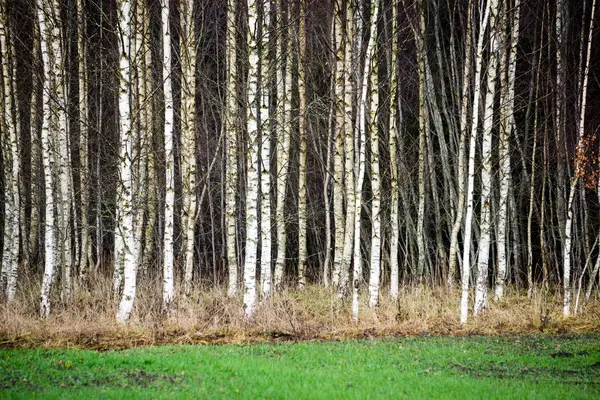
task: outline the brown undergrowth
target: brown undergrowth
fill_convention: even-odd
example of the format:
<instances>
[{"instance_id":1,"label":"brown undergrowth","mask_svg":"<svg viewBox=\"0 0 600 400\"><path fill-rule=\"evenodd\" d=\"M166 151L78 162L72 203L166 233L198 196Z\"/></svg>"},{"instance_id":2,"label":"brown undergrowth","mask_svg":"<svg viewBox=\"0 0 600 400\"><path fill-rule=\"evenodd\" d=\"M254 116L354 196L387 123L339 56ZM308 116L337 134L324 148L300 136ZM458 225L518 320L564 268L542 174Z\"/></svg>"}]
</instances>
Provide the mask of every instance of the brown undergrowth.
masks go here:
<instances>
[{"instance_id":1,"label":"brown undergrowth","mask_svg":"<svg viewBox=\"0 0 600 400\"><path fill-rule=\"evenodd\" d=\"M394 301L383 290L379 307L374 310L368 308L366 294L361 298L359 322L352 321L350 299L338 299L335 291L313 284L301 291L287 290L258 305L254 319L244 320L241 296L228 299L223 288L195 289L189 297L179 293L169 315L161 314L160 281L141 283L131 321L124 325L115 322L116 302L110 299L110 279L96 278L91 291L78 290L72 301L63 303L57 294L51 316L45 320L38 317L39 284L21 289L17 300L10 304L0 303L0 347L73 347L103 350L166 344L205 344L250 343L269 341L332 340L415 335L501 335L547 333L587 333L600 331L600 302L596 297L574 316L567 318L562 316L561 296L536 289L531 299L511 288L507 288L506 297L498 302L490 300L485 314L471 318L464 326L459 324L458 315L460 293L441 287L402 287L398 302Z\"/></svg>"}]
</instances>

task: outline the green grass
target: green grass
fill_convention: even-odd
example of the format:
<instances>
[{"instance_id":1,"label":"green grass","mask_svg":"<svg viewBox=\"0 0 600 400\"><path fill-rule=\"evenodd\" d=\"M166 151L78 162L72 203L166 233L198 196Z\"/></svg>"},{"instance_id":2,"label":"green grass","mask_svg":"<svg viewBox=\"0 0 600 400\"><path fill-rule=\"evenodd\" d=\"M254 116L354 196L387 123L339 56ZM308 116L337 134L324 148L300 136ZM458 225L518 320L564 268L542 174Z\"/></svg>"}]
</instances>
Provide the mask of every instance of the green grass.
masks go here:
<instances>
[{"instance_id":1,"label":"green grass","mask_svg":"<svg viewBox=\"0 0 600 400\"><path fill-rule=\"evenodd\" d=\"M29 349L0 350L0 398L75 398L82 399L107 398L224 398L280 398L369 399L392 398L538 398L549 399L600 398L600 335L546 336L510 337L421 337L380 340L209 346L167 346L103 352L70 349L62 350Z\"/></svg>"}]
</instances>

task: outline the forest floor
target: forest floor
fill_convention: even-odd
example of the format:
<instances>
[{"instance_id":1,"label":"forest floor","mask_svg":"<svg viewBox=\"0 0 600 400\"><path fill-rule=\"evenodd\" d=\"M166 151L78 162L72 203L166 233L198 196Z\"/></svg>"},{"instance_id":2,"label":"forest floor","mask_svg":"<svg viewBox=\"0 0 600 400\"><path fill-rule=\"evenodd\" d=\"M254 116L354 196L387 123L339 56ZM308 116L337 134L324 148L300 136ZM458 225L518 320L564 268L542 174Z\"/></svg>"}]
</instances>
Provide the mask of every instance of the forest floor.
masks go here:
<instances>
[{"instance_id":1,"label":"forest floor","mask_svg":"<svg viewBox=\"0 0 600 400\"><path fill-rule=\"evenodd\" d=\"M504 398L576 399L600 397L600 334L583 334L579 335L541 335L442 337L412 337L384 339L335 341L310 341L294 343L232 344L217 346L159 346L100 352L80 349L0 349L0 398L84 398L88 399L163 398L204 398L219 399L252 398L310 399L427 398Z\"/></svg>"},{"instance_id":2,"label":"forest floor","mask_svg":"<svg viewBox=\"0 0 600 400\"><path fill-rule=\"evenodd\" d=\"M600 300L597 293L569 318L562 316L562 299L559 292L551 293L537 288L529 299L524 292L508 286L504 299L498 302L490 299L485 313L476 317L470 316L467 325L459 324L459 312L460 292L442 287L402 287L398 302L393 300L382 290L380 305L375 309L368 309L366 292L361 298L359 321L352 321L350 299L339 300L335 291L312 284L302 291L286 291L276 294L267 302L260 302L251 321L244 319L241 295L228 299L223 289L208 288L193 291L190 296L178 295L169 315L161 315L160 281L140 284L132 317L126 325L116 324L116 302L110 300L110 279L97 279L91 291L79 291L71 302L61 302L59 295L55 294L51 315L45 319L38 318L39 286L19 291L19 297L11 304L0 302L0 348L84 348L94 350L107 350L170 344L240 344L316 340L338 340L398 337L419 335L434 336L447 336L547 334L565 334L600 333Z\"/></svg>"}]
</instances>

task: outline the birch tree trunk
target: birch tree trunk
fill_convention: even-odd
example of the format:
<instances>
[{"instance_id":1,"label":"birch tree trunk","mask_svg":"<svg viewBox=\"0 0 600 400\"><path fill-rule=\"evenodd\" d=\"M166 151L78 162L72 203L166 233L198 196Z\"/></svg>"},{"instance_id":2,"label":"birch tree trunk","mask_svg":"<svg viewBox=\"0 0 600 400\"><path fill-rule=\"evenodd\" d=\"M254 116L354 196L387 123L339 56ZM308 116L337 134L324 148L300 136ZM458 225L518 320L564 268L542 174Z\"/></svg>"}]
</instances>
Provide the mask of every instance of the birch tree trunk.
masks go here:
<instances>
[{"instance_id":1,"label":"birch tree trunk","mask_svg":"<svg viewBox=\"0 0 600 400\"><path fill-rule=\"evenodd\" d=\"M353 247L353 256L354 262L352 290L353 288L352 305L352 313L354 321L357 322L359 313L359 291L360 283L363 274L362 269L361 244L361 220L360 216L362 208L362 191L364 180L366 165L366 126L365 121L368 107L369 109L368 98L369 94L367 90L369 74L365 73L363 76L363 89L361 96L359 107L360 144L358 160L358 168L356 186L356 202L354 212L355 223ZM373 36L369 39L370 47L373 47L372 41ZM372 120L369 125L373 125ZM369 53L367 48L367 55Z\"/></svg>"},{"instance_id":2,"label":"birch tree trunk","mask_svg":"<svg viewBox=\"0 0 600 400\"><path fill-rule=\"evenodd\" d=\"M224 114L226 135L225 160L225 214L226 236L226 254L228 270L228 296L236 296L238 283L238 263L236 251L236 197L238 182L237 153L237 68L236 45L237 23L236 19L238 0L227 0L227 23L226 46L227 69L226 76L226 98Z\"/></svg>"},{"instance_id":3,"label":"birch tree trunk","mask_svg":"<svg viewBox=\"0 0 600 400\"><path fill-rule=\"evenodd\" d=\"M79 263L79 282L82 284L87 281L90 267L93 265L92 254L92 241L90 236L89 215L89 190L90 182L88 148L88 138L89 134L88 125L88 91L87 66L86 62L87 56L85 23L86 25L86 14L84 10L85 5L83 0L78 0L77 8L78 12L78 53L79 57L78 62L79 86L79 123L80 140L79 144L80 162L80 169L79 173L80 179L79 185L81 189L81 249Z\"/></svg>"},{"instance_id":4,"label":"birch tree trunk","mask_svg":"<svg viewBox=\"0 0 600 400\"><path fill-rule=\"evenodd\" d=\"M419 285L423 283L423 276L425 271L426 253L424 235L425 203L426 197L425 189L426 181L425 170L426 144L428 132L428 117L426 105L426 96L425 89L426 81L425 59L426 55L424 10L425 6L424 1L420 0L419 5L419 27L416 33L417 52L419 69L419 114L418 118L419 122L419 141L418 164L418 200L417 223L417 239L418 261L416 274Z\"/></svg>"},{"instance_id":5,"label":"birch tree trunk","mask_svg":"<svg viewBox=\"0 0 600 400\"><path fill-rule=\"evenodd\" d=\"M58 255L57 263L62 267L62 278L61 297L63 301L70 300L72 293L72 273L73 257L71 244L72 234L70 227L71 217L71 211L73 203L72 190L72 173L67 124L67 98L66 85L67 81L65 74L61 29L59 14L60 7L58 1L54 0L47 11L51 28L48 32L50 41L51 53L51 88L53 112L56 120L54 140L55 148L53 152L55 173L58 183L55 188L55 193L57 204L57 220L56 220Z\"/></svg>"},{"instance_id":6,"label":"birch tree trunk","mask_svg":"<svg viewBox=\"0 0 600 400\"><path fill-rule=\"evenodd\" d=\"M370 268L369 293L369 307L373 308L377 306L379 301L379 291L381 267L381 184L379 157L379 136L377 120L377 113L379 105L379 93L378 68L379 58L377 52L376 26L379 14L379 1L372 2L371 11L372 15L369 44L367 57L368 73L366 70L364 75L369 75L370 83L370 96L369 125L371 153L371 184L373 196L371 209L372 215L371 251ZM368 90L363 86L363 90Z\"/></svg>"},{"instance_id":7,"label":"birch tree trunk","mask_svg":"<svg viewBox=\"0 0 600 400\"><path fill-rule=\"evenodd\" d=\"M354 236L355 224L354 214L355 202L355 172L354 167L355 163L354 134L354 130L352 126L353 114L353 90L355 86L355 69L353 63L352 38L355 38L355 9L351 1L346 1L346 18L344 66L345 74L343 105L344 131L344 179L346 207L343 251L341 257L339 291L339 295L342 296L346 293L349 277L351 259L353 249L352 244Z\"/></svg>"},{"instance_id":8,"label":"birch tree trunk","mask_svg":"<svg viewBox=\"0 0 600 400\"><path fill-rule=\"evenodd\" d=\"M37 16L39 25L40 43L44 74L43 95L43 122L41 135L42 139L42 153L44 173L45 213L44 242L44 272L41 290L40 317L47 318L51 310L50 291L54 279L55 265L58 258L56 242L56 230L54 218L53 162L52 155L54 148L52 125L53 114L51 107L51 74L53 58L50 53L50 45L46 11L43 0L37 0Z\"/></svg>"},{"instance_id":9,"label":"birch tree trunk","mask_svg":"<svg viewBox=\"0 0 600 400\"><path fill-rule=\"evenodd\" d=\"M306 49L306 29L305 25L306 11L306 0L300 0L299 29L298 37L299 43L298 72L299 110L299 133L300 137L299 166L299 173L298 184L299 190L298 197L298 243L299 249L298 260L298 279L297 284L300 289L304 288L306 284L307 254L307 190L306 186L307 182L307 112L306 108L307 104L307 95L305 85L306 76L305 65L307 56Z\"/></svg>"},{"instance_id":10,"label":"birch tree trunk","mask_svg":"<svg viewBox=\"0 0 600 400\"><path fill-rule=\"evenodd\" d=\"M185 265L184 272L184 285L186 294L190 295L193 273L194 262L195 230L197 209L196 166L196 141L195 108L196 82L195 78L196 68L196 52L194 0L184 0L182 6L182 36L181 40L182 98L181 166L183 185L183 221Z\"/></svg>"},{"instance_id":11,"label":"birch tree trunk","mask_svg":"<svg viewBox=\"0 0 600 400\"><path fill-rule=\"evenodd\" d=\"M399 202L398 169L398 136L399 132L398 125L399 114L400 107L398 90L397 71L398 36L397 27L397 5L393 5L391 13L392 24L391 51L388 62L389 63L390 85L390 125L389 140L390 162L390 179L391 193L390 216L391 235L390 240L390 295L394 300L398 300L399 282L399 270L398 257L399 235ZM357 187L357 191L362 190Z\"/></svg>"},{"instance_id":12,"label":"birch tree trunk","mask_svg":"<svg viewBox=\"0 0 600 400\"><path fill-rule=\"evenodd\" d=\"M555 118L556 146L556 174L557 178L556 187L556 209L561 239L564 248L567 240L565 231L567 214L565 190L568 184L568 162L566 159L565 135L566 107L566 44L565 45L567 23L565 13L565 5L564 0L556 0L556 20L554 28L555 41L556 45L556 79Z\"/></svg>"},{"instance_id":13,"label":"birch tree trunk","mask_svg":"<svg viewBox=\"0 0 600 400\"><path fill-rule=\"evenodd\" d=\"M136 211L135 233L136 243L139 249L136 253L138 258L138 272L147 273L148 261L149 256L152 252L153 235L156 220L155 191L152 182L153 160L152 141L153 137L152 126L152 99L151 58L152 52L150 48L148 36L149 26L149 10L143 0L137 0L136 9L137 26L136 33L137 42L136 50L138 123L139 147L136 152L139 164L137 181L138 187L137 193L143 196L144 201L138 201L139 205Z\"/></svg>"},{"instance_id":14,"label":"birch tree trunk","mask_svg":"<svg viewBox=\"0 0 600 400\"><path fill-rule=\"evenodd\" d=\"M285 266L287 237L285 219L285 203L289 166L291 118L291 91L292 83L291 68L292 70L290 44L285 44L283 40L290 42L290 31L285 28L291 21L290 14L291 6L286 12L287 17L284 19L283 0L278 0L277 6L279 38L277 45L278 54L277 59L281 64L281 74L277 84L278 117L277 132L277 159L276 190L277 200L275 217L277 234L277 252L274 275L275 290L281 290Z\"/></svg>"},{"instance_id":15,"label":"birch tree trunk","mask_svg":"<svg viewBox=\"0 0 600 400\"><path fill-rule=\"evenodd\" d=\"M137 270L139 258L136 252L138 248L137 239L134 235L134 203L135 195L134 191L133 158L133 137L131 119L130 92L131 84L130 54L131 26L131 4L129 0L121 0L119 6L119 29L121 33L121 57L119 65L120 78L119 83L119 106L120 138L120 180L117 192L117 214L120 218L116 220L115 239L115 261L123 272L123 291L116 317L117 321L122 323L128 320L132 310L137 288Z\"/></svg>"},{"instance_id":16,"label":"birch tree trunk","mask_svg":"<svg viewBox=\"0 0 600 400\"><path fill-rule=\"evenodd\" d=\"M465 199L465 157L468 122L469 100L469 89L471 85L472 57L472 6L469 1L465 43L465 57L463 69L463 77L460 107L460 125L457 180L457 187L458 199L451 233L449 257L449 266L447 286L453 289L456 273L457 255L459 251L458 237L464 213Z\"/></svg>"},{"instance_id":17,"label":"birch tree trunk","mask_svg":"<svg viewBox=\"0 0 600 400\"><path fill-rule=\"evenodd\" d=\"M471 130L469 142L469 150L467 184L467 194L466 199L467 207L465 215L465 228L463 250L463 264L461 288L460 320L461 324L467 323L468 313L469 280L470 276L470 262L473 209L473 199L475 168L475 161L479 112L479 102L481 90L482 49L490 11L490 2L486 2L486 7L482 18L480 21L475 63L475 81L473 91L473 98L472 113Z\"/></svg>"},{"instance_id":18,"label":"birch tree trunk","mask_svg":"<svg viewBox=\"0 0 600 400\"><path fill-rule=\"evenodd\" d=\"M487 87L485 99L483 125L481 187L480 234L478 253L478 266L476 284L476 290L474 302L474 315L484 312L487 304L487 285L491 231L491 210L492 166L492 131L494 119L494 103L498 61L499 38L498 15L498 0L490 0L490 52L487 69Z\"/></svg>"},{"instance_id":19,"label":"birch tree trunk","mask_svg":"<svg viewBox=\"0 0 600 400\"><path fill-rule=\"evenodd\" d=\"M269 0L270 9L266 9L266 2L262 2L262 37L260 38L262 45L260 57L261 69L261 81L260 118L262 138L260 153L261 160L260 171L261 193L260 197L261 211L260 225L261 233L261 284L263 297L268 298L271 292L272 244L271 215L271 137L271 121L269 113L270 96L265 83L270 82L276 74L276 61L267 57L272 31L271 17L274 13L275 0ZM265 40L268 31L269 41Z\"/></svg>"},{"instance_id":20,"label":"birch tree trunk","mask_svg":"<svg viewBox=\"0 0 600 400\"><path fill-rule=\"evenodd\" d=\"M12 106L15 94L15 86L11 77L18 71L10 70L15 56L10 43L9 27L7 17L7 4L3 1L1 5L0 16L0 48L2 64L2 113L3 125L0 137L2 144L0 149L3 153L4 173L4 236L2 254L2 278L0 284L0 288L5 289L7 303L15 299L18 274L19 250L19 239L21 235L21 228L19 218L20 203L19 190L19 169L20 161L18 129L18 116L12 112Z\"/></svg>"},{"instance_id":21,"label":"birch tree trunk","mask_svg":"<svg viewBox=\"0 0 600 400\"><path fill-rule=\"evenodd\" d=\"M503 51L509 50L508 67L504 68L507 57L501 56L502 63L500 69L502 75L500 108L501 114L500 118L501 123L499 145L500 173L500 193L499 204L497 249L498 259L498 270L496 278L495 293L496 300L500 300L503 296L507 267L507 249L506 236L507 228L506 223L508 215L508 196L511 168L509 137L515 128L514 108L515 86L516 57L519 34L520 10L520 0L515 0L514 6L510 39L506 40L506 27L502 25L503 35ZM505 6L502 20L507 21L508 6Z\"/></svg>"},{"instance_id":22,"label":"birch tree trunk","mask_svg":"<svg viewBox=\"0 0 600 400\"><path fill-rule=\"evenodd\" d=\"M170 17L170 9L168 0L161 0L161 11L163 30L162 44L163 46L163 63L164 107L165 112L164 121L164 136L166 169L166 183L164 239L163 242L164 247L163 272L163 295L162 308L163 312L168 312L174 297L174 214L175 198L174 175L174 137L173 124L174 120L173 107L172 79L171 76L172 69L171 50L171 36L169 23Z\"/></svg>"},{"instance_id":23,"label":"birch tree trunk","mask_svg":"<svg viewBox=\"0 0 600 400\"><path fill-rule=\"evenodd\" d=\"M583 177L585 172L581 164L584 157L580 152L584 152L585 123L589 69L591 56L594 21L594 16L596 0L593 0L589 32L587 40L587 53L581 88L580 107L580 113L577 130L578 134L577 156L575 162L575 174L571 181L569 198L567 208L567 218L565 222L565 237L563 249L563 288L564 292L563 305L563 313L566 317L570 315L570 306L572 294L571 279L571 255L573 211L573 202L579 178Z\"/></svg>"},{"instance_id":24,"label":"birch tree trunk","mask_svg":"<svg viewBox=\"0 0 600 400\"><path fill-rule=\"evenodd\" d=\"M344 244L345 222L343 203L344 184L343 177L344 137L344 93L346 80L345 75L346 74L344 61L345 55L345 48L347 39L344 34L343 28L344 24L344 9L341 1L337 1L334 7L334 32L335 42L333 47L336 53L335 62L335 83L334 96L335 130L333 180L333 203L334 225L335 232L334 239L334 259L332 275L332 283L335 288L338 288L340 281L340 275L343 264L343 250Z\"/></svg>"},{"instance_id":25,"label":"birch tree trunk","mask_svg":"<svg viewBox=\"0 0 600 400\"><path fill-rule=\"evenodd\" d=\"M259 182L259 154L257 113L259 113L260 99L257 92L258 87L259 57L257 42L258 38L258 0L248 0L248 33L247 37L249 57L248 72L248 105L247 109L248 151L248 165L246 199L246 250L244 268L244 295L243 300L245 317L249 318L253 315L256 301L256 275L258 232L258 204Z\"/></svg>"}]
</instances>

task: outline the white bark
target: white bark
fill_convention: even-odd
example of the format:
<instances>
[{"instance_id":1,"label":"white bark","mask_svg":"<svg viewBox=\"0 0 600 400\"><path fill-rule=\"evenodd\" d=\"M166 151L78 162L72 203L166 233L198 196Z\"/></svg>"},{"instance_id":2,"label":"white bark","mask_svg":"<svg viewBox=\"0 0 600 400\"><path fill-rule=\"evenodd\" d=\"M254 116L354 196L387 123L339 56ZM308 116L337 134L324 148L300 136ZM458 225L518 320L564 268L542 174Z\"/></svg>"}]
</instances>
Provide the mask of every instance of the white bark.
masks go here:
<instances>
[{"instance_id":1,"label":"white bark","mask_svg":"<svg viewBox=\"0 0 600 400\"><path fill-rule=\"evenodd\" d=\"M163 30L163 36L162 40L163 50L164 107L165 111L164 132L166 171L165 224L163 246L164 257L163 264L163 292L162 311L167 313L174 298L174 205L175 201L174 174L174 150L173 152L174 139L173 124L174 120L173 109L173 99L171 79L172 64L171 53L171 36L169 22L169 15L170 13L168 0L161 0L161 10Z\"/></svg>"},{"instance_id":2,"label":"white bark","mask_svg":"<svg viewBox=\"0 0 600 400\"><path fill-rule=\"evenodd\" d=\"M463 324L467 322L468 314L468 302L470 270L470 261L473 208L473 197L475 170L475 159L477 136L479 113L479 102L481 91L482 48L490 12L490 2L487 2L483 17L480 23L475 62L475 81L473 98L472 113L471 130L469 142L469 150L467 184L467 194L466 198L467 208L465 215L465 227L463 253L460 312L460 323Z\"/></svg>"},{"instance_id":3,"label":"white bark","mask_svg":"<svg viewBox=\"0 0 600 400\"><path fill-rule=\"evenodd\" d=\"M344 295L347 290L351 260L353 248L353 242L355 226L355 171L354 167L355 163L355 153L354 144L355 140L354 131L352 124L353 115L353 93L355 85L355 72L356 68L353 64L353 45L352 40L355 36L355 9L349 0L346 4L346 27L345 36L346 40L344 60L344 67L345 73L343 113L344 119L344 159L346 212L344 234L343 252L341 256L339 290L339 296Z\"/></svg>"},{"instance_id":4,"label":"white bark","mask_svg":"<svg viewBox=\"0 0 600 400\"><path fill-rule=\"evenodd\" d=\"M578 175L575 175L571 182L571 187L567 205L567 217L565 222L563 256L563 289L564 293L563 302L563 315L568 316L570 315L570 307L572 294L571 281L570 282L571 274L571 250L572 238L571 236L572 232L573 210L573 202L578 181Z\"/></svg>"},{"instance_id":5,"label":"white bark","mask_svg":"<svg viewBox=\"0 0 600 400\"><path fill-rule=\"evenodd\" d=\"M15 88L11 78L16 71L11 71L11 59L14 55L10 48L9 29L6 19L6 4L3 4L3 12L0 16L0 51L2 55L2 94L2 116L3 124L0 137L2 143L0 151L3 151L5 192L4 227L4 237L2 253L2 277L0 286L3 290L5 285L7 302L11 302L15 299L18 271L19 241L21 229L19 221L20 200L19 195L19 167L20 163L19 150L19 144L18 117L10 110Z\"/></svg>"},{"instance_id":6,"label":"white bark","mask_svg":"<svg viewBox=\"0 0 600 400\"><path fill-rule=\"evenodd\" d=\"M497 240L498 270L496 278L495 293L496 300L503 298L504 282L506 278L507 264L506 222L508 217L508 194L511 170L509 137L515 126L514 109L516 58L517 46L519 35L520 7L520 0L516 0L513 11L511 39L503 41L503 51L509 50L508 71L501 67L500 71L503 76L503 81L501 100L501 121L499 145L500 171L500 193L498 217L498 236ZM508 7L504 7L503 21L508 21L507 15ZM505 65L506 57L501 56L502 65ZM506 38L506 32L502 35Z\"/></svg>"},{"instance_id":7,"label":"white bark","mask_svg":"<svg viewBox=\"0 0 600 400\"><path fill-rule=\"evenodd\" d=\"M343 197L344 184L343 180L344 126L345 120L343 110L345 83L345 70L344 63L346 40L343 33L344 17L344 10L340 1L335 3L334 11L335 15L334 28L334 48L336 52L335 63L334 105L335 123L335 129L333 179L333 203L334 225L335 232L334 237L334 258L332 274L332 285L337 289L340 281L340 273L342 266L345 226L345 219L343 205Z\"/></svg>"},{"instance_id":8,"label":"white bark","mask_svg":"<svg viewBox=\"0 0 600 400\"><path fill-rule=\"evenodd\" d=\"M426 179L425 172L426 142L429 128L428 123L428 116L426 104L425 82L426 78L425 62L426 54L424 8L424 1L419 1L419 29L416 33L417 51L419 66L419 141L418 164L418 200L417 223L417 248L418 254L417 275L418 283L421 284L423 278L426 260L424 236L425 202L425 189Z\"/></svg>"},{"instance_id":9,"label":"white bark","mask_svg":"<svg viewBox=\"0 0 600 400\"><path fill-rule=\"evenodd\" d=\"M398 174L398 136L399 130L398 123L400 106L399 101L397 74L398 33L397 30L397 6L392 6L392 22L391 53L389 59L391 83L390 84L390 125L389 140L390 162L390 179L391 193L390 216L391 235L390 240L390 295L394 300L398 299L399 283L399 266L398 257L399 235L399 197Z\"/></svg>"},{"instance_id":10,"label":"white bark","mask_svg":"<svg viewBox=\"0 0 600 400\"><path fill-rule=\"evenodd\" d=\"M362 208L362 191L364 180L366 165L366 137L365 116L368 105L368 92L364 89L361 100L359 116L360 120L360 146L358 160L358 169L356 185L356 202L354 211L355 225L353 247L353 258L354 262L352 287L353 291L352 306L352 313L354 321L358 321L359 309L359 288L362 277L362 262L360 241L361 231L361 220L360 216ZM363 83L365 78L368 78L368 74L364 74Z\"/></svg>"},{"instance_id":11,"label":"white bark","mask_svg":"<svg viewBox=\"0 0 600 400\"><path fill-rule=\"evenodd\" d=\"M299 249L298 260L298 287L303 289L306 285L307 253L307 192L306 188L307 178L307 115L306 111L307 99L307 95L305 87L305 81L306 77L305 66L307 54L306 51L306 35L305 26L306 0L300 0L299 33L298 70L299 112L299 128L300 140L299 163L299 173L298 184L299 188L298 211L298 243Z\"/></svg>"},{"instance_id":12,"label":"white bark","mask_svg":"<svg viewBox=\"0 0 600 400\"><path fill-rule=\"evenodd\" d=\"M185 261L184 285L186 293L190 294L193 273L194 259L195 231L197 207L196 188L196 141L195 118L195 106L196 82L195 78L196 66L196 45L194 25L195 21L193 9L194 0L185 0L183 4L183 9L181 14L183 35L181 39L182 67L182 112L181 164L183 184L183 219L182 224Z\"/></svg>"},{"instance_id":13,"label":"white bark","mask_svg":"<svg viewBox=\"0 0 600 400\"><path fill-rule=\"evenodd\" d=\"M238 183L237 152L237 85L236 28L237 0L227 0L227 23L226 46L227 69L226 76L226 100L224 114L226 135L225 200L226 252L228 271L228 296L236 296L238 283L238 263L236 251L236 196Z\"/></svg>"},{"instance_id":14,"label":"white bark","mask_svg":"<svg viewBox=\"0 0 600 400\"><path fill-rule=\"evenodd\" d=\"M292 82L291 69L292 71L290 45L285 45L285 52L282 38L286 35L280 35L277 45L277 59L281 64L281 74L277 83L278 118L277 131L277 144L276 148L277 154L276 193L277 200L275 217L277 236L277 252L274 275L275 290L281 290L285 265L286 251L285 202L289 167L291 116L291 92ZM287 21L283 20L283 2L278 0L277 4L278 22L278 31L283 32L285 25L291 21L289 9ZM291 30L288 30L287 41L291 38Z\"/></svg>"},{"instance_id":15,"label":"white bark","mask_svg":"<svg viewBox=\"0 0 600 400\"><path fill-rule=\"evenodd\" d=\"M271 217L271 137L270 133L271 123L269 112L270 96L267 87L271 82L272 77L276 74L276 65L275 61L269 59L268 54L269 40L271 40L271 17L275 4L273 0L269 0L270 8L263 6L262 25L262 52L260 56L262 85L261 89L260 110L260 116L262 139L260 152L261 162L261 167L260 171L261 177L261 216L260 220L261 240L261 290L264 298L268 298L271 292L272 270L272 240Z\"/></svg>"},{"instance_id":16,"label":"white bark","mask_svg":"<svg viewBox=\"0 0 600 400\"><path fill-rule=\"evenodd\" d=\"M44 249L44 272L41 290L40 317L46 317L49 315L51 306L50 299L50 291L54 276L55 262L57 258L55 242L56 236L54 214L53 167L52 152L54 151L53 138L53 133L51 130L51 124L52 114L50 93L51 83L51 60L49 42L49 35L45 9L43 0L37 0L37 16L39 24L41 54L43 62L44 77L43 100L42 151L44 174L45 208Z\"/></svg>"},{"instance_id":17,"label":"white bark","mask_svg":"<svg viewBox=\"0 0 600 400\"><path fill-rule=\"evenodd\" d=\"M247 119L248 141L248 166L246 200L246 238L244 272L244 295L243 300L245 317L250 318L253 314L256 301L256 276L258 233L258 203L259 181L259 155L257 114L259 111L260 99L257 92L258 84L259 57L257 45L258 25L257 16L258 0L248 0L248 44L249 58L248 81L248 112Z\"/></svg>"},{"instance_id":18,"label":"white bark","mask_svg":"<svg viewBox=\"0 0 600 400\"><path fill-rule=\"evenodd\" d=\"M364 74L369 76L370 82L369 122L371 160L371 184L373 196L372 199L372 214L371 218L372 222L371 245L370 273L369 288L369 307L373 308L377 306L379 301L379 292L381 265L381 185L379 157L379 136L377 120L377 112L379 105L379 98L378 93L379 89L378 76L378 58L376 52L376 29L379 12L379 1L375 1L371 7L372 18L371 23L369 44L367 49L368 71L366 69ZM362 90L366 91L365 86Z\"/></svg>"},{"instance_id":19,"label":"white bark","mask_svg":"<svg viewBox=\"0 0 600 400\"><path fill-rule=\"evenodd\" d=\"M484 109L482 150L481 159L482 166L481 177L480 236L478 252L478 264L474 305L474 315L484 312L487 304L487 284L491 231L491 210L492 166L492 131L494 119L494 105L498 58L499 41L498 32L498 0L490 0L490 52L487 70L487 86Z\"/></svg>"},{"instance_id":20,"label":"white bark","mask_svg":"<svg viewBox=\"0 0 600 400\"><path fill-rule=\"evenodd\" d=\"M48 26L52 28L47 32L49 35L51 51L51 78L50 83L52 115L56 120L54 139L56 147L52 153L55 173L58 183L55 188L55 194L57 205L57 218L56 222L58 250L56 264L62 266L62 281L61 296L64 301L70 299L72 292L72 276L71 269L73 262L71 243L72 233L70 228L71 208L73 203L72 188L72 174L67 125L67 103L66 82L60 21L59 14L59 2L54 0L45 12L51 18L47 20Z\"/></svg>"},{"instance_id":21,"label":"white bark","mask_svg":"<svg viewBox=\"0 0 600 400\"><path fill-rule=\"evenodd\" d=\"M120 154L120 180L117 192L117 214L120 218L116 219L115 238L115 259L116 267L122 271L124 280L122 295L116 317L118 322L125 322L131 314L136 293L136 284L138 256L135 252L138 248L134 231L134 194L132 165L133 155L133 137L131 121L130 92L131 77L130 62L131 16L131 4L129 0L121 0L119 10L119 24L122 46L119 67L120 76L119 87Z\"/></svg>"},{"instance_id":22,"label":"white bark","mask_svg":"<svg viewBox=\"0 0 600 400\"><path fill-rule=\"evenodd\" d=\"M458 237L464 213L465 197L465 158L467 131L468 105L469 99L469 89L471 85L472 31L472 8L469 4L467 22L465 52L465 58L463 70L463 77L460 108L460 124L458 164L457 183L458 204L455 210L455 217L451 232L448 279L447 283L448 287L453 288L455 280L457 257L459 250Z\"/></svg>"}]
</instances>

